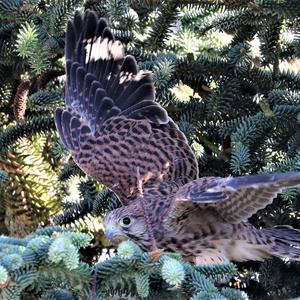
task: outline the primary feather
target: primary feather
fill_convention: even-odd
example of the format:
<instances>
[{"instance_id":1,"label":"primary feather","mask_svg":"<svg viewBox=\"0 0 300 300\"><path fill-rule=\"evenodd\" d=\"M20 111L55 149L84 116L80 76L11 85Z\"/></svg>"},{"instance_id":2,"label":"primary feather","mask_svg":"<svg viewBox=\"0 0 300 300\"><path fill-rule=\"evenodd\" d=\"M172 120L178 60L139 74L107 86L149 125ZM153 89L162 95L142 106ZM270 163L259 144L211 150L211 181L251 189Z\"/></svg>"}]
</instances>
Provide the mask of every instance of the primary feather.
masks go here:
<instances>
[{"instance_id":1,"label":"primary feather","mask_svg":"<svg viewBox=\"0 0 300 300\"><path fill-rule=\"evenodd\" d=\"M66 109L57 109L55 118L58 131L64 144L70 151L75 161L84 172L103 183L116 192L125 205L137 191L137 169L142 179L144 187L159 181L172 180L185 183L190 179L196 179L198 172L197 163L184 135L180 131L173 121L168 117L166 111L156 102L153 83L150 72L146 71L138 71L135 59L131 56L125 56L122 44L115 39L105 19L99 18L93 11L87 11L83 17L77 12L72 20L68 21L66 40L66 105Z\"/></svg>"}]
</instances>

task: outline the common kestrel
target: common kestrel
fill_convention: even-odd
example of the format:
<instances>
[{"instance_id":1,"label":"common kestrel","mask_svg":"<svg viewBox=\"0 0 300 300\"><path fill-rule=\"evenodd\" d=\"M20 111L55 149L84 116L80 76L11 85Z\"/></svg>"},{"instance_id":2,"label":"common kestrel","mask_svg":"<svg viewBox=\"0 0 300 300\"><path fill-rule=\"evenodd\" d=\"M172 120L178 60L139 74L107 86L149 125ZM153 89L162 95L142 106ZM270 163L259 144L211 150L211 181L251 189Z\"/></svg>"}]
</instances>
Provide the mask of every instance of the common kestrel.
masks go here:
<instances>
[{"instance_id":1,"label":"common kestrel","mask_svg":"<svg viewBox=\"0 0 300 300\"><path fill-rule=\"evenodd\" d=\"M117 194L124 206L109 213L104 221L107 237L113 240L132 239L147 251L157 248L180 252L184 258L197 264L252 260L261 260L272 255L300 260L300 231L289 226L280 226L258 230L247 222L248 218L271 202L282 189L300 184L300 173L294 173L222 178L212 177L198 178L198 168L196 159L188 144L187 139L161 106L155 102L154 86L149 71L138 71L135 59L129 55L125 56L122 44L115 39L105 19L99 18L93 11L86 11L83 17L77 12L72 20L68 22L66 40L66 109L56 109L56 125L62 141L69 150L78 166L88 175L104 184Z\"/></svg>"}]
</instances>

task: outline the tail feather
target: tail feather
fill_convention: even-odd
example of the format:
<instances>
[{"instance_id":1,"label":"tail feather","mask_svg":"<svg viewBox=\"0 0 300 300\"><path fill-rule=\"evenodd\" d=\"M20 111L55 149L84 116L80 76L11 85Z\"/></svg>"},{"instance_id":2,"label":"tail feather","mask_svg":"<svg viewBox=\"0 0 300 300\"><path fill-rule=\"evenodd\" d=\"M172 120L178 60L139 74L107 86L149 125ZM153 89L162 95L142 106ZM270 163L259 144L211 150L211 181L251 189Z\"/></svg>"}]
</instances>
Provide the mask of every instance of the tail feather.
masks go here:
<instances>
[{"instance_id":1,"label":"tail feather","mask_svg":"<svg viewBox=\"0 0 300 300\"><path fill-rule=\"evenodd\" d=\"M262 230L267 240L267 248L269 253L275 256L280 257L286 257L300 262L300 230L294 228L290 226L276 226L269 229L264 229Z\"/></svg>"}]
</instances>

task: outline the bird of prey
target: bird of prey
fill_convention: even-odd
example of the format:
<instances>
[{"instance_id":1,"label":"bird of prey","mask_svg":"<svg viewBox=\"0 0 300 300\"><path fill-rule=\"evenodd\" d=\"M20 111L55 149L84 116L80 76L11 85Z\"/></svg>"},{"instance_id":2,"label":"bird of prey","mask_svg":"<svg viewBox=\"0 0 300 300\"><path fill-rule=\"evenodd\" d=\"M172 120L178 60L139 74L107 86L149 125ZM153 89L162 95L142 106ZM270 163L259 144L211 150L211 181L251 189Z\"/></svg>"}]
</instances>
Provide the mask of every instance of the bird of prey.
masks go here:
<instances>
[{"instance_id":1,"label":"bird of prey","mask_svg":"<svg viewBox=\"0 0 300 300\"><path fill-rule=\"evenodd\" d=\"M257 229L247 222L248 218L271 202L282 189L300 185L300 173L292 173L221 178L217 177L209 177L199 178L197 162L188 144L187 139L167 113L155 100L155 93L150 71L138 71L134 57L125 54L121 42L116 40L105 19L99 18L93 11L86 11L82 17L79 12L68 22L66 38L66 109L58 108L55 115L56 125L62 141L80 168L88 175L104 184L117 194L123 206L110 212L104 220L107 237L114 241L129 239L133 240L145 250L162 249L179 252L186 260L199 264L206 264L233 261L260 260L270 256L287 257L300 261L300 231L289 226L278 226L266 229Z\"/></svg>"}]
</instances>

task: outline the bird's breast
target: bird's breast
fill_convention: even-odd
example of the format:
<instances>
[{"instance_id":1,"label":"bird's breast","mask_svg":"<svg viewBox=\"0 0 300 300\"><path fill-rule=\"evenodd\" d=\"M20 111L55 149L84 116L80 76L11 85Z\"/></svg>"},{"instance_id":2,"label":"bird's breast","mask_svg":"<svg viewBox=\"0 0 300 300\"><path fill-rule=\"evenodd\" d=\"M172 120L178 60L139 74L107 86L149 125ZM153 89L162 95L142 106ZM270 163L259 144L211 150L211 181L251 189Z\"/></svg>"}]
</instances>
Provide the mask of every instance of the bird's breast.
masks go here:
<instances>
[{"instance_id":1,"label":"bird's breast","mask_svg":"<svg viewBox=\"0 0 300 300\"><path fill-rule=\"evenodd\" d=\"M185 257L193 256L198 253L198 254L202 253L206 249L216 249L216 241L220 240L230 240L234 231L234 227L230 224L215 223L189 224L185 222L184 224L177 223L177 226L171 227L164 227L163 232L157 242L159 248L165 249L165 251L178 252Z\"/></svg>"}]
</instances>

